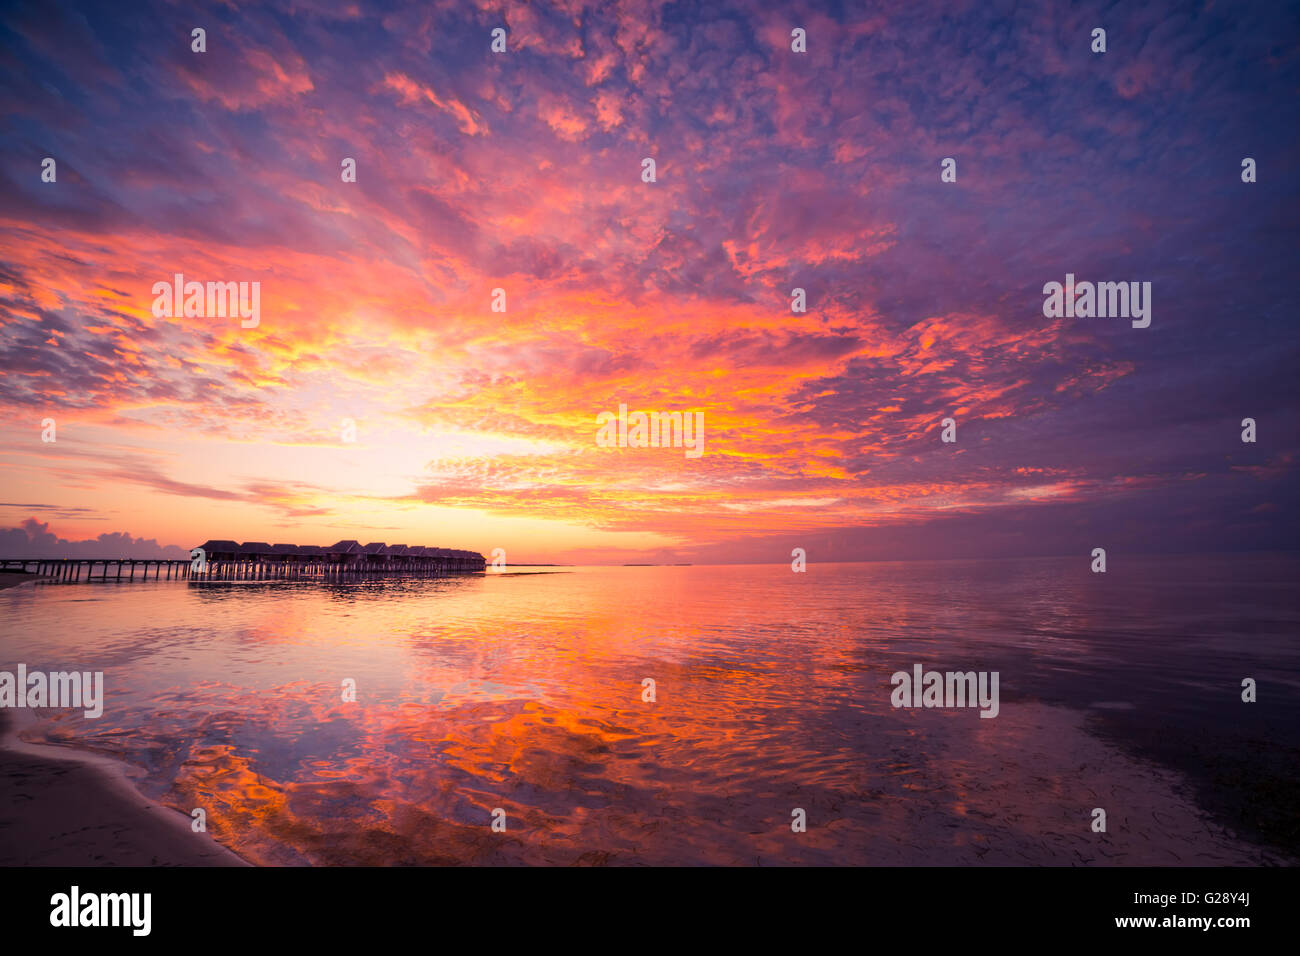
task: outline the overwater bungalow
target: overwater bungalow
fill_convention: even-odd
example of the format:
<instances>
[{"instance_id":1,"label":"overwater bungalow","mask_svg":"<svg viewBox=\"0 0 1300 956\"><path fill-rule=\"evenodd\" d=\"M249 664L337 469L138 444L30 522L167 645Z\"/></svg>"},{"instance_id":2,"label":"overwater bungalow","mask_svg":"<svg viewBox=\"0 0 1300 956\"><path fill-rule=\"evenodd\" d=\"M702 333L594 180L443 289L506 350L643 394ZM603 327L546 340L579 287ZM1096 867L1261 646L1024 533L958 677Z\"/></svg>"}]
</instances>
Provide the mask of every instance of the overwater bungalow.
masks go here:
<instances>
[{"instance_id":1,"label":"overwater bungalow","mask_svg":"<svg viewBox=\"0 0 1300 956\"><path fill-rule=\"evenodd\" d=\"M206 561L231 561L236 559L239 553L240 544L231 540L208 540L198 547L204 551Z\"/></svg>"},{"instance_id":2,"label":"overwater bungalow","mask_svg":"<svg viewBox=\"0 0 1300 956\"><path fill-rule=\"evenodd\" d=\"M213 539L203 545L207 563L204 572L186 573L187 577L205 580L243 580L312 578L345 579L357 575L441 575L450 573L483 572L486 563L482 555L473 552L421 546L393 545L375 542L362 546L357 540L347 539L326 547L285 543L246 542L242 544L227 540Z\"/></svg>"},{"instance_id":3,"label":"overwater bungalow","mask_svg":"<svg viewBox=\"0 0 1300 956\"><path fill-rule=\"evenodd\" d=\"M326 557L328 562L345 566L356 565L364 561L364 550L358 541L349 539L340 541L325 548Z\"/></svg>"}]
</instances>

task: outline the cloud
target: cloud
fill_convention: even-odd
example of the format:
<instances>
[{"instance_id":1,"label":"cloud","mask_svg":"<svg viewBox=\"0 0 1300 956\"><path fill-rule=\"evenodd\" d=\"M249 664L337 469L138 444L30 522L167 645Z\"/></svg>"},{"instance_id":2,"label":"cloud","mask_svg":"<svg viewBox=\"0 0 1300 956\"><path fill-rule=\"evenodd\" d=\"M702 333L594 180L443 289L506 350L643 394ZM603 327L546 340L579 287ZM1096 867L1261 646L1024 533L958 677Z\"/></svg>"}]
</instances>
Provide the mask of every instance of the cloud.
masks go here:
<instances>
[{"instance_id":1,"label":"cloud","mask_svg":"<svg viewBox=\"0 0 1300 956\"><path fill-rule=\"evenodd\" d=\"M163 559L185 559L189 557L189 551L175 546L162 546L154 539L136 538L125 532L103 533L93 539L71 541L60 537L49 530L49 524L40 522L35 517L24 520L18 527L0 528L0 555L9 558L78 558L87 559L110 558Z\"/></svg>"},{"instance_id":2,"label":"cloud","mask_svg":"<svg viewBox=\"0 0 1300 956\"><path fill-rule=\"evenodd\" d=\"M76 521L88 474L118 481L100 516L163 535L136 495L185 499L240 526L287 520L397 526L447 508L517 523L558 521L557 549L599 531L655 534L682 549L816 530L926 521L962 510L1012 522L1065 502L1103 513L1113 496L1171 495L1229 525L1238 503L1274 507L1277 525L1295 527L1277 482L1294 473L1297 438L1290 317L1294 191L1297 54L1275 40L1290 24L1278 10L1155 6L1105 11L1110 52L1091 55L1088 33L1102 10L904 4L870 13L818 4L790 13L730 0L692 10L650 0L538 5L483 0L395 9L296 2L228 9L209 31L209 54L193 54L164 5L82 14L33 7L17 12L6 40L0 146L0 408L11 434L0 491L51 521ZM703 411L709 449L701 460L593 447L594 415L625 401L635 408ZM1040 288L1064 275L1154 283L1154 325L1042 318ZM179 271L194 279L261 282L262 323L254 330L214 317L153 317L150 287ZM1234 420L1255 415L1268 447L1234 444ZM1240 184L1236 153L1249 149L1267 173L1257 185ZM351 453L336 440L343 417L363 422L363 441ZM45 416L59 422L59 446L32 445ZM958 419L957 446L937 442L940 419ZM796 14L810 52L792 54L788 34ZM506 24L509 53L489 52L490 29ZM40 183L37 161L57 157L58 183ZM939 160L957 159L958 182L940 183ZM658 182L640 181L643 157L656 158ZM357 182L340 180L342 158L357 159ZM806 290L808 312L791 312L793 289ZM495 288L507 291L508 311L490 311Z\"/></svg>"}]
</instances>

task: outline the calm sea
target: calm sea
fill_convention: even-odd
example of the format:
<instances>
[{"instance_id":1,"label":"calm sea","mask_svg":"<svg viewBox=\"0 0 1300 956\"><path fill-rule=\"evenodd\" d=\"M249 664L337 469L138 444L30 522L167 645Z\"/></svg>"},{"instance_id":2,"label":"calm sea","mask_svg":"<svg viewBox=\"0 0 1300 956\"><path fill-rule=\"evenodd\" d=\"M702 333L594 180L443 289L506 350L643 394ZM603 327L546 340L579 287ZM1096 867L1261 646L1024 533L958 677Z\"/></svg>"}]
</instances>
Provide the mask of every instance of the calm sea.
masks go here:
<instances>
[{"instance_id":1,"label":"calm sea","mask_svg":"<svg viewBox=\"0 0 1300 956\"><path fill-rule=\"evenodd\" d=\"M1300 557L1257 554L1121 559L1094 576L1085 558L817 565L798 575L787 566L571 568L445 580L379 581L356 584L163 582L23 587L0 593L0 669L104 671L107 691L103 718L47 709L23 725L23 736L120 758L142 791L187 813L201 806L214 837L257 864L376 864L1207 864L1293 861L1300 850L1292 798L1300 770ZM919 663L929 670L999 672L1000 714L988 720L975 709L893 709L889 675ZM1241 701L1242 679L1258 682L1258 703ZM1094 809L1106 811L1106 833L1093 832ZM655 681L655 702L643 701L643 679ZM355 681L356 702L343 701L343 682ZM802 809L807 832L791 827Z\"/></svg>"}]
</instances>

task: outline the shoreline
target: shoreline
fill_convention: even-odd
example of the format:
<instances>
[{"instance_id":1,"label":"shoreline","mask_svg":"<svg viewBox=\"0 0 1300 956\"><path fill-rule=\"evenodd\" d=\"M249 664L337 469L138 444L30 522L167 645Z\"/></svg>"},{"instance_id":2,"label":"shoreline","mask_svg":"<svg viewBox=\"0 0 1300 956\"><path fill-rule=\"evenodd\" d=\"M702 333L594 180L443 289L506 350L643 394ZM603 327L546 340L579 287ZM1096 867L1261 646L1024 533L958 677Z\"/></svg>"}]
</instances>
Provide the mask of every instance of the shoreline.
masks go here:
<instances>
[{"instance_id":1,"label":"shoreline","mask_svg":"<svg viewBox=\"0 0 1300 956\"><path fill-rule=\"evenodd\" d=\"M0 712L0 867L203 866L252 866L206 833L192 832L188 815L150 800L137 790L120 764L108 757L45 744L21 741L16 723L8 713Z\"/></svg>"}]
</instances>

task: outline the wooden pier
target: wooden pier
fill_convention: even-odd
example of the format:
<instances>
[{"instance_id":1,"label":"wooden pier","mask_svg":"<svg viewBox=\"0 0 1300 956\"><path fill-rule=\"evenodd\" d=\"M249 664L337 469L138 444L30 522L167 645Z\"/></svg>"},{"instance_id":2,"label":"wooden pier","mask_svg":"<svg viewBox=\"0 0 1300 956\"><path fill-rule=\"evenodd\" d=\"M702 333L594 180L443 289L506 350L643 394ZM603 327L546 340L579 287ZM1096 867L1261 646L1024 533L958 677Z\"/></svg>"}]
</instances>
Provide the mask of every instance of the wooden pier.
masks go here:
<instances>
[{"instance_id":1,"label":"wooden pier","mask_svg":"<svg viewBox=\"0 0 1300 956\"><path fill-rule=\"evenodd\" d=\"M0 559L0 571L28 573L57 582L73 583L83 581L120 581L149 580L151 570L153 580L166 579L181 579L189 576L190 560L142 559Z\"/></svg>"},{"instance_id":2,"label":"wooden pier","mask_svg":"<svg viewBox=\"0 0 1300 956\"><path fill-rule=\"evenodd\" d=\"M210 540L197 548L192 559L0 559L0 571L29 573L54 583L165 580L216 581L293 580L349 581L380 577L436 577L485 571L486 561L481 554L460 550L374 543L363 547L357 541L342 541L329 547Z\"/></svg>"}]
</instances>

